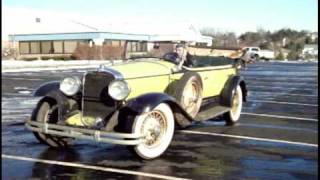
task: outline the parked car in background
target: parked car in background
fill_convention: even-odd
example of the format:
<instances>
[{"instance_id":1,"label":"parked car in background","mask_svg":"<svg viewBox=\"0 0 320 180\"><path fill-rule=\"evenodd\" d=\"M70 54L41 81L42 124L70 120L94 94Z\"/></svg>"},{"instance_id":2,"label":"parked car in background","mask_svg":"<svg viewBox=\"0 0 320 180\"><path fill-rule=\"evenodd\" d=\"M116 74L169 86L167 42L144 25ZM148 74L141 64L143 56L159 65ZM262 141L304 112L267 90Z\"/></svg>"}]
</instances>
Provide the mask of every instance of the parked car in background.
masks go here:
<instances>
[{"instance_id":1,"label":"parked car in background","mask_svg":"<svg viewBox=\"0 0 320 180\"><path fill-rule=\"evenodd\" d=\"M246 54L243 56L248 58L246 59L252 59L253 61L257 60L262 59L268 60L273 59L275 58L274 51L268 50L262 50L258 47L244 47L243 50L246 51Z\"/></svg>"}]
</instances>

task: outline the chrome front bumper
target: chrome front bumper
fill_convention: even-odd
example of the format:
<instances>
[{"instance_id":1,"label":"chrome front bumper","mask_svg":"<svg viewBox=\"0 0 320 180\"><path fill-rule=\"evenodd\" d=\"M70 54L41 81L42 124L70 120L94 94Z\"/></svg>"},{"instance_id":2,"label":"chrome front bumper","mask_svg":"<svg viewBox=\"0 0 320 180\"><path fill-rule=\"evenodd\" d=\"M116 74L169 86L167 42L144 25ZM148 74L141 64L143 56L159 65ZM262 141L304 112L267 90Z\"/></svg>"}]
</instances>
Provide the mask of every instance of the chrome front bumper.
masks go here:
<instances>
[{"instance_id":1,"label":"chrome front bumper","mask_svg":"<svg viewBox=\"0 0 320 180\"><path fill-rule=\"evenodd\" d=\"M97 142L110 143L114 144L127 145L137 145L141 143L142 137L142 136L138 134L128 133L123 133L111 132L99 130L87 129L67 126L44 123L30 120L27 120L25 124L25 125L29 130L41 133L60 136L76 138L82 139L93 140Z\"/></svg>"}]
</instances>

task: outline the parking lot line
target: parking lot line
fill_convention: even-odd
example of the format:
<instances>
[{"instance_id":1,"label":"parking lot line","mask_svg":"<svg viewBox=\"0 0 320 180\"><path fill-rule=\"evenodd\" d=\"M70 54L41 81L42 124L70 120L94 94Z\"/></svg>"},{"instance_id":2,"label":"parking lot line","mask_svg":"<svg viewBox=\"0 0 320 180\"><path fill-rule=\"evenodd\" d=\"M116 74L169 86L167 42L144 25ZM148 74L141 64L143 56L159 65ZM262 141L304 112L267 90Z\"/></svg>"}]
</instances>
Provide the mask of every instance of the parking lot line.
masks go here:
<instances>
[{"instance_id":1,"label":"parking lot line","mask_svg":"<svg viewBox=\"0 0 320 180\"><path fill-rule=\"evenodd\" d=\"M245 136L238 135L224 134L215 133L207 132L196 131L186 130L179 130L179 132L191 134L205 135L216 136L225 137L234 138L243 139L259 141L271 142L282 143L305 146L316 147L318 148L318 144L314 144L298 142L291 141L279 140L275 139L261 138Z\"/></svg>"},{"instance_id":2,"label":"parking lot line","mask_svg":"<svg viewBox=\"0 0 320 180\"><path fill-rule=\"evenodd\" d=\"M146 177L162 179L179 180L186 180L185 178L181 178L170 176L163 175L150 173L141 172L128 170L118 169L114 168L110 168L98 166L88 165L77 163L66 162L60 161L48 160L35 158L31 158L27 157L10 155L2 154L2 158L9 159L25 161L42 163L49 164L64 166L79 168L89 169L115 173L125 174L129 175L142 176Z\"/></svg>"},{"instance_id":3,"label":"parking lot line","mask_svg":"<svg viewBox=\"0 0 320 180\"><path fill-rule=\"evenodd\" d=\"M251 113L247 112L243 112L240 114L249 115L255 116L270 117L284 119L289 119L300 120L309 121L313 121L318 122L318 119L306 118L297 117L287 116L276 115L264 114Z\"/></svg>"},{"instance_id":4,"label":"parking lot line","mask_svg":"<svg viewBox=\"0 0 320 180\"><path fill-rule=\"evenodd\" d=\"M311 84L307 82L302 83L298 82L272 82L272 84L288 85L305 85L310 86L310 85L314 86L318 86L318 84ZM250 86L251 84L254 85L260 84L263 85L267 85L265 84L269 85L271 83L269 82L262 81L259 81L255 82L248 82L247 85Z\"/></svg>"},{"instance_id":5,"label":"parking lot line","mask_svg":"<svg viewBox=\"0 0 320 180\"><path fill-rule=\"evenodd\" d=\"M282 93L276 92L278 93L270 92L255 91L251 91L251 92L255 92L257 94L261 94L272 95L276 96L277 95L283 95L294 96L298 96L313 97L318 97L318 95L303 94L296 94L286 93ZM250 91L249 92L250 94Z\"/></svg>"},{"instance_id":6,"label":"parking lot line","mask_svg":"<svg viewBox=\"0 0 320 180\"><path fill-rule=\"evenodd\" d=\"M249 86L248 84L248 88L259 88L274 89L278 89L293 90L298 90L296 89L303 90L314 90L319 88L308 88L292 87L288 87L290 88L286 87L278 86L279 87L275 86L261 86L255 85Z\"/></svg>"},{"instance_id":7,"label":"parking lot line","mask_svg":"<svg viewBox=\"0 0 320 180\"><path fill-rule=\"evenodd\" d=\"M290 102L276 101L260 100L250 100L247 102L257 102L270 103L283 104L294 105L309 106L318 107L318 106L317 104L313 104L297 103Z\"/></svg>"},{"instance_id":8,"label":"parking lot line","mask_svg":"<svg viewBox=\"0 0 320 180\"><path fill-rule=\"evenodd\" d=\"M14 80L25 80L38 81L42 81L45 79L30 78L32 79L27 78L23 78L9 77L3 77L3 79Z\"/></svg>"}]
</instances>

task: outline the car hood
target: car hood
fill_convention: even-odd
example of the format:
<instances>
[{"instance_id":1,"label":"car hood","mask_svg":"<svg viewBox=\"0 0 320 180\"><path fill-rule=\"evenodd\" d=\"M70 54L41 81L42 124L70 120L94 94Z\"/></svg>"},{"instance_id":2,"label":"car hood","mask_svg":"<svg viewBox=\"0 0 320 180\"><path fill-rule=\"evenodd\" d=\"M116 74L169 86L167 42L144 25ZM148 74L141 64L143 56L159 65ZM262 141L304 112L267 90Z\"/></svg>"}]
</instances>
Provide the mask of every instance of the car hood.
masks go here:
<instances>
[{"instance_id":1,"label":"car hood","mask_svg":"<svg viewBox=\"0 0 320 180\"><path fill-rule=\"evenodd\" d=\"M173 63L157 60L159 61L145 60L139 60L137 61L133 61L109 67L121 73L124 78L127 79L137 78L141 77L154 76L169 74L171 73L171 69L175 66Z\"/></svg>"}]
</instances>

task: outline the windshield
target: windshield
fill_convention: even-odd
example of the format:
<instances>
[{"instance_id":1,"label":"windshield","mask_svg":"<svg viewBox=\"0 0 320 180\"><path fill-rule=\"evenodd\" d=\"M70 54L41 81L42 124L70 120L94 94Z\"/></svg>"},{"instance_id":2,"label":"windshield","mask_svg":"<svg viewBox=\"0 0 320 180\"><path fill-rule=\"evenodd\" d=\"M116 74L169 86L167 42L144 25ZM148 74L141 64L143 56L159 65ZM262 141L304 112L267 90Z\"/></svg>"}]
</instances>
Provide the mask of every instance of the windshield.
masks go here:
<instances>
[{"instance_id":1,"label":"windshield","mask_svg":"<svg viewBox=\"0 0 320 180\"><path fill-rule=\"evenodd\" d=\"M194 67L194 68L198 67L217 66L223 65L230 64L234 63L237 58L242 54L242 51L233 50L229 50L229 55L220 54L223 51L215 50L209 47L207 48L200 48L193 46L186 46L180 45L179 49L182 46L184 49L181 51L183 55L178 55L179 52L176 52L176 43L157 43L149 43L148 48L148 51L144 53L138 52L140 53L130 53L129 60L137 61L141 59L145 60L146 58L154 60L162 60L170 62L176 65L179 70L183 66L190 67ZM233 56L237 57L232 59ZM149 46L151 44L153 46Z\"/></svg>"}]
</instances>

